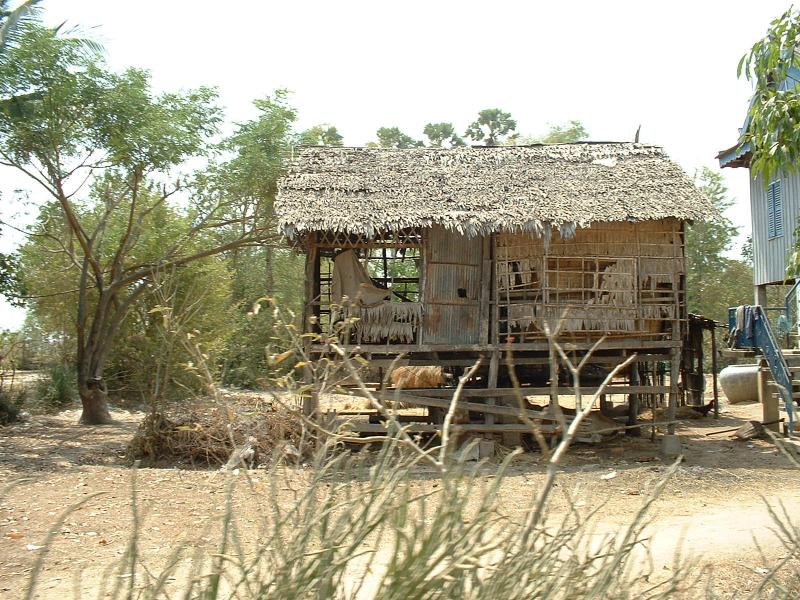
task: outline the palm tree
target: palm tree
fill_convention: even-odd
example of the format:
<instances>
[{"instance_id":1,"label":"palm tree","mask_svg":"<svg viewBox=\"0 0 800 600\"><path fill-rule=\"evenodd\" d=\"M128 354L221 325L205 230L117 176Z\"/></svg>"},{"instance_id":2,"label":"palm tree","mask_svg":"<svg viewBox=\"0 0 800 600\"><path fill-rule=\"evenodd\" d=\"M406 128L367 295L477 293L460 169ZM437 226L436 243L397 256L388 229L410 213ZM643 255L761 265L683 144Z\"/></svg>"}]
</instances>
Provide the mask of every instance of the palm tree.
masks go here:
<instances>
[{"instance_id":1,"label":"palm tree","mask_svg":"<svg viewBox=\"0 0 800 600\"><path fill-rule=\"evenodd\" d=\"M22 42L25 31L29 26L41 25L41 0L26 0L14 10L9 9L10 0L0 0L0 60L8 49ZM79 28L72 27L64 30L65 22L51 29L53 35L59 35L70 43L89 54L99 54L103 52L103 46L97 42L81 35Z\"/></svg>"},{"instance_id":2,"label":"palm tree","mask_svg":"<svg viewBox=\"0 0 800 600\"><path fill-rule=\"evenodd\" d=\"M38 21L41 13L40 0L26 0L14 10L10 10L9 5L9 0L0 0L0 56L5 53L6 48L19 42L23 29L26 24L32 24Z\"/></svg>"},{"instance_id":3,"label":"palm tree","mask_svg":"<svg viewBox=\"0 0 800 600\"><path fill-rule=\"evenodd\" d=\"M87 55L96 55L104 52L101 44L89 38L81 36L78 28L69 28L64 31L64 23L52 28L45 28L41 23L42 0L26 0L13 10L10 9L10 0L0 0L0 65L8 56L10 51L22 44L27 33L37 28L43 31L47 31L54 36L58 36L66 43ZM31 102L37 100L41 95L41 91L33 90L9 96L4 94L0 85L0 113L18 118L24 115Z\"/></svg>"}]
</instances>

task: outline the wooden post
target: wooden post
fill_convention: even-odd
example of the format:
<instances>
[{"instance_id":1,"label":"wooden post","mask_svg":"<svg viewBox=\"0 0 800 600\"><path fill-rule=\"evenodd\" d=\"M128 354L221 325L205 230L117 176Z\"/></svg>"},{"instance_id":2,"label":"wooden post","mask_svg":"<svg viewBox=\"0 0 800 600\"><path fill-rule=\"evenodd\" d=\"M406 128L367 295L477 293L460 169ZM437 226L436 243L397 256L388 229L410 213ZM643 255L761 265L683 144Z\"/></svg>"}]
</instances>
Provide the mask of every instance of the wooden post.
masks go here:
<instances>
[{"instance_id":1,"label":"wooden post","mask_svg":"<svg viewBox=\"0 0 800 600\"><path fill-rule=\"evenodd\" d=\"M715 418L719 418L719 405L718 384L717 361L716 332L716 324L714 321L714 325L711 329L711 341L712 363L712 378L713 388L714 410L714 414Z\"/></svg>"},{"instance_id":2,"label":"wooden post","mask_svg":"<svg viewBox=\"0 0 800 600\"><path fill-rule=\"evenodd\" d=\"M497 387L499 364L499 352L496 350L491 353L488 373L487 386L489 389L493 389ZM485 418L485 423L488 425L493 425L495 421L494 415L486 413ZM490 405L494 405L496 400L494 397L488 397L485 402ZM491 436L488 433L486 437Z\"/></svg>"},{"instance_id":3,"label":"wooden post","mask_svg":"<svg viewBox=\"0 0 800 600\"><path fill-rule=\"evenodd\" d=\"M490 341L490 322L492 289L493 285L492 280L492 267L491 252L492 240L491 236L483 236L482 241L483 246L482 251L481 287L480 300L480 336L479 340L481 344L488 344Z\"/></svg>"},{"instance_id":4,"label":"wooden post","mask_svg":"<svg viewBox=\"0 0 800 600\"><path fill-rule=\"evenodd\" d=\"M758 377L758 390L759 400L762 406L762 422L768 423L769 422L778 421L780 417L779 410L779 403L778 394L770 392L768 385L768 365L765 359L762 358L759 362ZM780 423L776 422L765 426L776 433L780 431Z\"/></svg>"},{"instance_id":5,"label":"wooden post","mask_svg":"<svg viewBox=\"0 0 800 600\"><path fill-rule=\"evenodd\" d=\"M499 352L495 350L491 353L487 383L487 387L492 389L497 387L499 367ZM487 432L484 436L485 440L480 443L480 458L488 458L494 456L494 439L492 434ZM485 424L490 426L495 424L495 418L494 414L486 413L484 416ZM496 401L495 397L487 397L485 403L488 405L494 405Z\"/></svg>"},{"instance_id":6,"label":"wooden post","mask_svg":"<svg viewBox=\"0 0 800 600\"><path fill-rule=\"evenodd\" d=\"M760 285L756 285L754 289L754 300L755 304L766 307L768 303L767 298L767 286L764 284Z\"/></svg>"},{"instance_id":7,"label":"wooden post","mask_svg":"<svg viewBox=\"0 0 800 600\"><path fill-rule=\"evenodd\" d=\"M311 317L315 315L314 303L317 299L315 295L319 276L319 259L316 241L313 236L309 236L309 245L306 257L304 294L303 329L303 333L309 333L318 330L318 323L315 327L311 322ZM311 389L303 399L303 414L310 418L315 418L318 411L319 398L315 389ZM306 360L311 360L311 347L313 340L308 337L304 337L303 342ZM314 384L312 371L307 364L304 368L304 379L306 384L310 385Z\"/></svg>"},{"instance_id":8,"label":"wooden post","mask_svg":"<svg viewBox=\"0 0 800 600\"><path fill-rule=\"evenodd\" d=\"M680 348L674 348L671 350L670 373L670 385L669 400L667 414L668 425L667 430L668 435L674 435L676 427L674 422L676 417L679 395Z\"/></svg>"},{"instance_id":9,"label":"wooden post","mask_svg":"<svg viewBox=\"0 0 800 600\"><path fill-rule=\"evenodd\" d=\"M551 342L549 346L550 372L550 404L552 409L553 405L558 405L559 401L558 384L558 358ZM575 407L579 410L580 410L580 407Z\"/></svg>"},{"instance_id":10,"label":"wooden post","mask_svg":"<svg viewBox=\"0 0 800 600\"><path fill-rule=\"evenodd\" d=\"M627 426L635 426L638 420L639 404L639 394L634 393L628 395L628 413ZM633 362L629 368L629 377L630 385L637 386L640 384L640 379L638 366L638 362ZM626 435L637 437L641 436L641 429L637 427L632 427L626 430Z\"/></svg>"}]
</instances>

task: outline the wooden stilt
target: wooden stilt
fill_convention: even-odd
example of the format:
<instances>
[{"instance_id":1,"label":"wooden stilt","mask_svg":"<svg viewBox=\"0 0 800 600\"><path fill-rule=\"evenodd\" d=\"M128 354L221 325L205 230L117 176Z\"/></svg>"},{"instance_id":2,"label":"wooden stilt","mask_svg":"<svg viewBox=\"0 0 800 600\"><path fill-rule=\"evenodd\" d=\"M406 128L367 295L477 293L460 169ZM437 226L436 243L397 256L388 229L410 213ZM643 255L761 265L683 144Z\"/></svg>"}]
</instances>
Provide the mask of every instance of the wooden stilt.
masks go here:
<instances>
[{"instance_id":1,"label":"wooden stilt","mask_svg":"<svg viewBox=\"0 0 800 600\"><path fill-rule=\"evenodd\" d=\"M780 417L778 394L771 392L768 386L768 365L765 359L762 358L759 362L758 379L758 390L759 400L762 406L762 423L770 423L766 427L776 433L780 431L780 425L779 421Z\"/></svg>"},{"instance_id":2,"label":"wooden stilt","mask_svg":"<svg viewBox=\"0 0 800 600\"><path fill-rule=\"evenodd\" d=\"M680 351L677 347L671 350L670 373L670 388L667 415L669 423L667 427L667 431L668 435L675 435L675 420L679 397L679 382L680 360Z\"/></svg>"},{"instance_id":3,"label":"wooden stilt","mask_svg":"<svg viewBox=\"0 0 800 600\"><path fill-rule=\"evenodd\" d=\"M714 414L715 418L719 418L719 405L718 382L717 354L716 337L716 325L709 330L711 331L712 373L714 408Z\"/></svg>"},{"instance_id":4,"label":"wooden stilt","mask_svg":"<svg viewBox=\"0 0 800 600\"><path fill-rule=\"evenodd\" d=\"M627 426L634 426L637 424L639 409L639 394L633 393L628 395L628 413ZM631 386L639 386L640 382L639 368L637 363L633 363L629 368L629 378ZM632 427L626 430L626 435L637 437L641 436L641 429L637 427Z\"/></svg>"}]
</instances>

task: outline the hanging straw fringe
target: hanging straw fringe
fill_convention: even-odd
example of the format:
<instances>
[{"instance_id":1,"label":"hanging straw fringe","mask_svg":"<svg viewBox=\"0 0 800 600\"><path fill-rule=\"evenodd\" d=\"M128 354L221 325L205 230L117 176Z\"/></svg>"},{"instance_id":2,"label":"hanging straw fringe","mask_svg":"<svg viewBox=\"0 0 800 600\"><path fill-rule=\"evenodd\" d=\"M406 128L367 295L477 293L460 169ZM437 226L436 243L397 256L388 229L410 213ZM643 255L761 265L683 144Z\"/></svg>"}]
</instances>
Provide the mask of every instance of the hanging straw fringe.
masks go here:
<instances>
[{"instance_id":1,"label":"hanging straw fringe","mask_svg":"<svg viewBox=\"0 0 800 600\"><path fill-rule=\"evenodd\" d=\"M413 302L394 302L386 301L376 306L368 307L350 306L346 308L346 316L355 318L354 329L364 342L381 342L412 343L416 332L422 322L423 308L421 303Z\"/></svg>"}]
</instances>

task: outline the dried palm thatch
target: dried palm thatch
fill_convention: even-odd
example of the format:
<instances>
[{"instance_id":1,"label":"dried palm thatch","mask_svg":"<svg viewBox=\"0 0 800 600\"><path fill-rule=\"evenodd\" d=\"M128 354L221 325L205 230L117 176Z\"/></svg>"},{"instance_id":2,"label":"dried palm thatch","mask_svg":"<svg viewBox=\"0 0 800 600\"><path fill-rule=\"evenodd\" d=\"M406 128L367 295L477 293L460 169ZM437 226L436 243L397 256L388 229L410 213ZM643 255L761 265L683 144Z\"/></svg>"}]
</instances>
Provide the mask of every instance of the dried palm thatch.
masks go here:
<instances>
[{"instance_id":1,"label":"dried palm thatch","mask_svg":"<svg viewBox=\"0 0 800 600\"><path fill-rule=\"evenodd\" d=\"M672 217L682 220L704 220L713 214L712 206L676 163L672 162L660 147L627 143L580 143L516 147L426 148L404 149L313 147L299 148L287 175L281 181L275 207L283 233L291 238L309 231L332 231L371 236L380 231L439 225L472 237L500 231L528 231L549 238L553 227L564 233L599 222L645 221Z\"/></svg>"},{"instance_id":2,"label":"dried palm thatch","mask_svg":"<svg viewBox=\"0 0 800 600\"><path fill-rule=\"evenodd\" d=\"M251 466L270 456L276 449L288 444L298 447L301 436L301 425L299 419L280 407L270 406L260 412L242 412L227 406L213 406L204 410L196 409L183 413L168 415L162 412L152 412L144 418L128 447L127 454L131 460L144 460L151 463L166 460L183 460L192 464L221 465L228 463L234 450L247 446L252 451L243 457Z\"/></svg>"}]
</instances>

